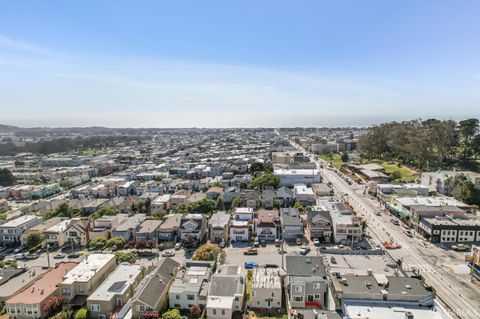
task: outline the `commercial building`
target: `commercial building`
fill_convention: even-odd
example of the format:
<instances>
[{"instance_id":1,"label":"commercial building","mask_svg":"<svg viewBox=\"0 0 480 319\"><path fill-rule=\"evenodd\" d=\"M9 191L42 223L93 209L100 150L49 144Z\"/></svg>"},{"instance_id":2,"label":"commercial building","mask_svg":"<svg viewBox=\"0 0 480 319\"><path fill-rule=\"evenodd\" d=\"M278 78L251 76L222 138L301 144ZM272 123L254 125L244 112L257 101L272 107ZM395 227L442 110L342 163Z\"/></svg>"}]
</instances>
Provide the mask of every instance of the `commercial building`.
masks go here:
<instances>
[{"instance_id":1,"label":"commercial building","mask_svg":"<svg viewBox=\"0 0 480 319\"><path fill-rule=\"evenodd\" d=\"M480 242L480 220L471 218L463 219L454 218L450 216L445 216L447 217L422 218L418 224L418 232L424 236L428 240L433 243L475 243Z\"/></svg>"},{"instance_id":2,"label":"commercial building","mask_svg":"<svg viewBox=\"0 0 480 319\"><path fill-rule=\"evenodd\" d=\"M292 187L296 184L304 184L308 186L315 183L320 183L321 181L320 171L316 169L274 169L274 175L279 178L279 185L282 186Z\"/></svg>"}]
</instances>

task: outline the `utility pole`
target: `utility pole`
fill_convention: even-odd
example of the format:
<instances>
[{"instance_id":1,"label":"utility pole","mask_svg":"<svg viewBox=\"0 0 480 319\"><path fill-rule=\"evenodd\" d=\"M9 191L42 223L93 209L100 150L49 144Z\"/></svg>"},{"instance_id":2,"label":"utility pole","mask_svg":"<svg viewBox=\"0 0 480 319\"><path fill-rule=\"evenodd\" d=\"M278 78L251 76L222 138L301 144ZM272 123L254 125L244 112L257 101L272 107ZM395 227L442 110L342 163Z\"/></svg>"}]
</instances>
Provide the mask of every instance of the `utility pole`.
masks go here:
<instances>
[{"instance_id":1,"label":"utility pole","mask_svg":"<svg viewBox=\"0 0 480 319\"><path fill-rule=\"evenodd\" d=\"M47 241L44 240L47 238L43 237L43 239L45 242L46 251L47 259L48 268L52 267L51 266L50 261L49 249L49 246Z\"/></svg>"}]
</instances>

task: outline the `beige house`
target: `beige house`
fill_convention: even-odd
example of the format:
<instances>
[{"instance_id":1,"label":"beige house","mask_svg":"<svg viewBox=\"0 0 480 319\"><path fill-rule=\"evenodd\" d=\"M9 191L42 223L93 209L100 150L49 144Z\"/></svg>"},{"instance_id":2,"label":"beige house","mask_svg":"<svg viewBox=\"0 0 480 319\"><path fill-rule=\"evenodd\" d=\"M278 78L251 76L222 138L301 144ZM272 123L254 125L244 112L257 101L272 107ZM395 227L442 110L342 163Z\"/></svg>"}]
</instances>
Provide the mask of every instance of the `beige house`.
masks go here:
<instances>
[{"instance_id":1,"label":"beige house","mask_svg":"<svg viewBox=\"0 0 480 319\"><path fill-rule=\"evenodd\" d=\"M55 268L52 268L27 288L8 299L5 307L10 318L24 319L45 318L50 314L44 313L43 309L44 305L49 298L53 296L59 296L61 292L58 286L62 281L64 274L72 270L72 269L79 264L72 262L63 262L58 264Z\"/></svg>"},{"instance_id":2,"label":"beige house","mask_svg":"<svg viewBox=\"0 0 480 319\"><path fill-rule=\"evenodd\" d=\"M166 310L168 306L168 292L172 283L175 278L176 271L180 264L174 260L168 257L166 258L162 258L156 268L145 277L136 289L135 293L130 301L132 314L133 319L141 318L142 314L146 311L153 310L162 313L162 311Z\"/></svg>"},{"instance_id":3,"label":"beige house","mask_svg":"<svg viewBox=\"0 0 480 319\"><path fill-rule=\"evenodd\" d=\"M49 246L53 246L60 247L64 245L67 240L66 237L66 230L69 226L70 222L70 220L62 220L62 221L45 230L44 233L45 240L48 245Z\"/></svg>"},{"instance_id":4,"label":"beige house","mask_svg":"<svg viewBox=\"0 0 480 319\"><path fill-rule=\"evenodd\" d=\"M30 234L34 234L32 233L43 235L46 230L52 227L61 222L65 218L57 217L53 217L33 227L26 230L22 233L21 240L22 244L24 245L26 244L26 240Z\"/></svg>"},{"instance_id":5,"label":"beige house","mask_svg":"<svg viewBox=\"0 0 480 319\"><path fill-rule=\"evenodd\" d=\"M133 294L135 288L142 278L143 271L141 265L132 265L128 263L121 263L115 270L87 299L87 307L89 311L89 317L92 319L104 319L109 318L121 309Z\"/></svg>"},{"instance_id":6,"label":"beige house","mask_svg":"<svg viewBox=\"0 0 480 319\"><path fill-rule=\"evenodd\" d=\"M85 303L87 298L108 276L115 268L116 264L116 260L114 254L91 254L86 256L84 260L69 272L65 274L63 282L60 284L61 294L64 298L65 304L69 306L83 306Z\"/></svg>"}]
</instances>

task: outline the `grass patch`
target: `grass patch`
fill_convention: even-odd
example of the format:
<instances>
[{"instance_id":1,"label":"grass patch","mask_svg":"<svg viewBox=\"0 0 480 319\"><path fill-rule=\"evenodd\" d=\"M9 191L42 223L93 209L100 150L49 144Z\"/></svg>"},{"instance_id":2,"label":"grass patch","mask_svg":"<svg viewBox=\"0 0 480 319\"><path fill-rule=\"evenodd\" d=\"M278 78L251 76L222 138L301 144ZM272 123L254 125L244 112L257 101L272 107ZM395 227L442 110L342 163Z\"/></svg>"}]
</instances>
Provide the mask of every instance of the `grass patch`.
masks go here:
<instances>
[{"instance_id":1,"label":"grass patch","mask_svg":"<svg viewBox=\"0 0 480 319\"><path fill-rule=\"evenodd\" d=\"M260 313L256 313L253 311L249 311L249 319L288 319L288 315L283 313L279 314L268 314L264 315Z\"/></svg>"},{"instance_id":2,"label":"grass patch","mask_svg":"<svg viewBox=\"0 0 480 319\"><path fill-rule=\"evenodd\" d=\"M380 165L385 169L385 173L390 176L392 175L397 178L392 179L394 180L392 181L399 182L415 182L417 177L416 173L404 166L400 166L394 163L388 162L380 162L379 165Z\"/></svg>"},{"instance_id":3,"label":"grass patch","mask_svg":"<svg viewBox=\"0 0 480 319\"><path fill-rule=\"evenodd\" d=\"M320 156L320 158L327 162L331 164L338 169L339 169L345 164L341 159L341 155L340 155L336 153L331 153L324 155Z\"/></svg>"},{"instance_id":4,"label":"grass patch","mask_svg":"<svg viewBox=\"0 0 480 319\"><path fill-rule=\"evenodd\" d=\"M247 301L251 301L252 297L253 281L253 270L248 270L247 274L246 287L246 293Z\"/></svg>"}]
</instances>

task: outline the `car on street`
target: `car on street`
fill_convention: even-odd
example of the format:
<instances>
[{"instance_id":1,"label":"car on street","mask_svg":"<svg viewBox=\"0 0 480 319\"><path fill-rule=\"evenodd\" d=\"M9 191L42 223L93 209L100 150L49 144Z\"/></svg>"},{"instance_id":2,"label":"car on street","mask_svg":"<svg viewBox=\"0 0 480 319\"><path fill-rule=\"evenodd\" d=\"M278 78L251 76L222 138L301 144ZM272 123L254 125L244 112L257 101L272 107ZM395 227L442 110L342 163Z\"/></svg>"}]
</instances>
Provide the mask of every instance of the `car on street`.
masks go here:
<instances>
[{"instance_id":1,"label":"car on street","mask_svg":"<svg viewBox=\"0 0 480 319\"><path fill-rule=\"evenodd\" d=\"M405 230L404 233L409 237L413 237L413 232L410 230Z\"/></svg>"},{"instance_id":2,"label":"car on street","mask_svg":"<svg viewBox=\"0 0 480 319\"><path fill-rule=\"evenodd\" d=\"M175 256L175 252L172 250L167 250L161 254L163 255L161 256L166 257L171 257Z\"/></svg>"},{"instance_id":3,"label":"car on street","mask_svg":"<svg viewBox=\"0 0 480 319\"><path fill-rule=\"evenodd\" d=\"M244 263L244 268L247 269L251 269L256 268L258 267L258 263L250 261Z\"/></svg>"},{"instance_id":4,"label":"car on street","mask_svg":"<svg viewBox=\"0 0 480 319\"><path fill-rule=\"evenodd\" d=\"M301 238L299 237L297 238L296 239L296 245L302 245L303 242Z\"/></svg>"},{"instance_id":5,"label":"car on street","mask_svg":"<svg viewBox=\"0 0 480 319\"><path fill-rule=\"evenodd\" d=\"M320 245L320 242L318 238L314 238L313 241L314 245L316 246Z\"/></svg>"},{"instance_id":6,"label":"car on street","mask_svg":"<svg viewBox=\"0 0 480 319\"><path fill-rule=\"evenodd\" d=\"M55 259L62 259L66 256L64 255L66 254L60 253L57 254L52 257Z\"/></svg>"},{"instance_id":7,"label":"car on street","mask_svg":"<svg viewBox=\"0 0 480 319\"><path fill-rule=\"evenodd\" d=\"M378 216L381 216L381 212L379 211L374 211L374 214Z\"/></svg>"},{"instance_id":8,"label":"car on street","mask_svg":"<svg viewBox=\"0 0 480 319\"><path fill-rule=\"evenodd\" d=\"M25 259L29 260L33 260L39 258L39 255L35 253L30 253L32 254L27 254L25 257Z\"/></svg>"},{"instance_id":9,"label":"car on street","mask_svg":"<svg viewBox=\"0 0 480 319\"><path fill-rule=\"evenodd\" d=\"M183 245L179 242L180 243L176 243L175 246L175 250L179 250L182 246Z\"/></svg>"},{"instance_id":10,"label":"car on street","mask_svg":"<svg viewBox=\"0 0 480 319\"><path fill-rule=\"evenodd\" d=\"M79 258L80 256L80 254L78 253L71 253L67 256L70 260L71 259Z\"/></svg>"},{"instance_id":11,"label":"car on street","mask_svg":"<svg viewBox=\"0 0 480 319\"><path fill-rule=\"evenodd\" d=\"M275 240L275 245L276 247L280 247L281 243L282 242L278 239Z\"/></svg>"},{"instance_id":12,"label":"car on street","mask_svg":"<svg viewBox=\"0 0 480 319\"><path fill-rule=\"evenodd\" d=\"M265 240L261 240L260 243L260 244L262 247L266 247L266 241Z\"/></svg>"},{"instance_id":13,"label":"car on street","mask_svg":"<svg viewBox=\"0 0 480 319\"><path fill-rule=\"evenodd\" d=\"M260 247L260 244L258 240L255 240L253 244L253 247Z\"/></svg>"},{"instance_id":14,"label":"car on street","mask_svg":"<svg viewBox=\"0 0 480 319\"><path fill-rule=\"evenodd\" d=\"M397 225L397 226L401 224L399 222L398 219L394 218L391 218L390 220L392 224Z\"/></svg>"},{"instance_id":15,"label":"car on street","mask_svg":"<svg viewBox=\"0 0 480 319\"><path fill-rule=\"evenodd\" d=\"M257 249L252 247L253 248L248 248L243 251L243 254L246 255L257 255L258 253Z\"/></svg>"},{"instance_id":16,"label":"car on street","mask_svg":"<svg viewBox=\"0 0 480 319\"><path fill-rule=\"evenodd\" d=\"M470 251L470 247L467 245L461 244L457 244L459 245L452 245L452 249L456 251L468 252Z\"/></svg>"},{"instance_id":17,"label":"car on street","mask_svg":"<svg viewBox=\"0 0 480 319\"><path fill-rule=\"evenodd\" d=\"M13 259L20 260L21 260L25 258L26 256L26 254L24 253L18 253L13 256L15 258Z\"/></svg>"},{"instance_id":18,"label":"car on street","mask_svg":"<svg viewBox=\"0 0 480 319\"><path fill-rule=\"evenodd\" d=\"M300 254L305 255L310 251L310 248L306 245L302 245L302 247L300 249Z\"/></svg>"}]
</instances>

